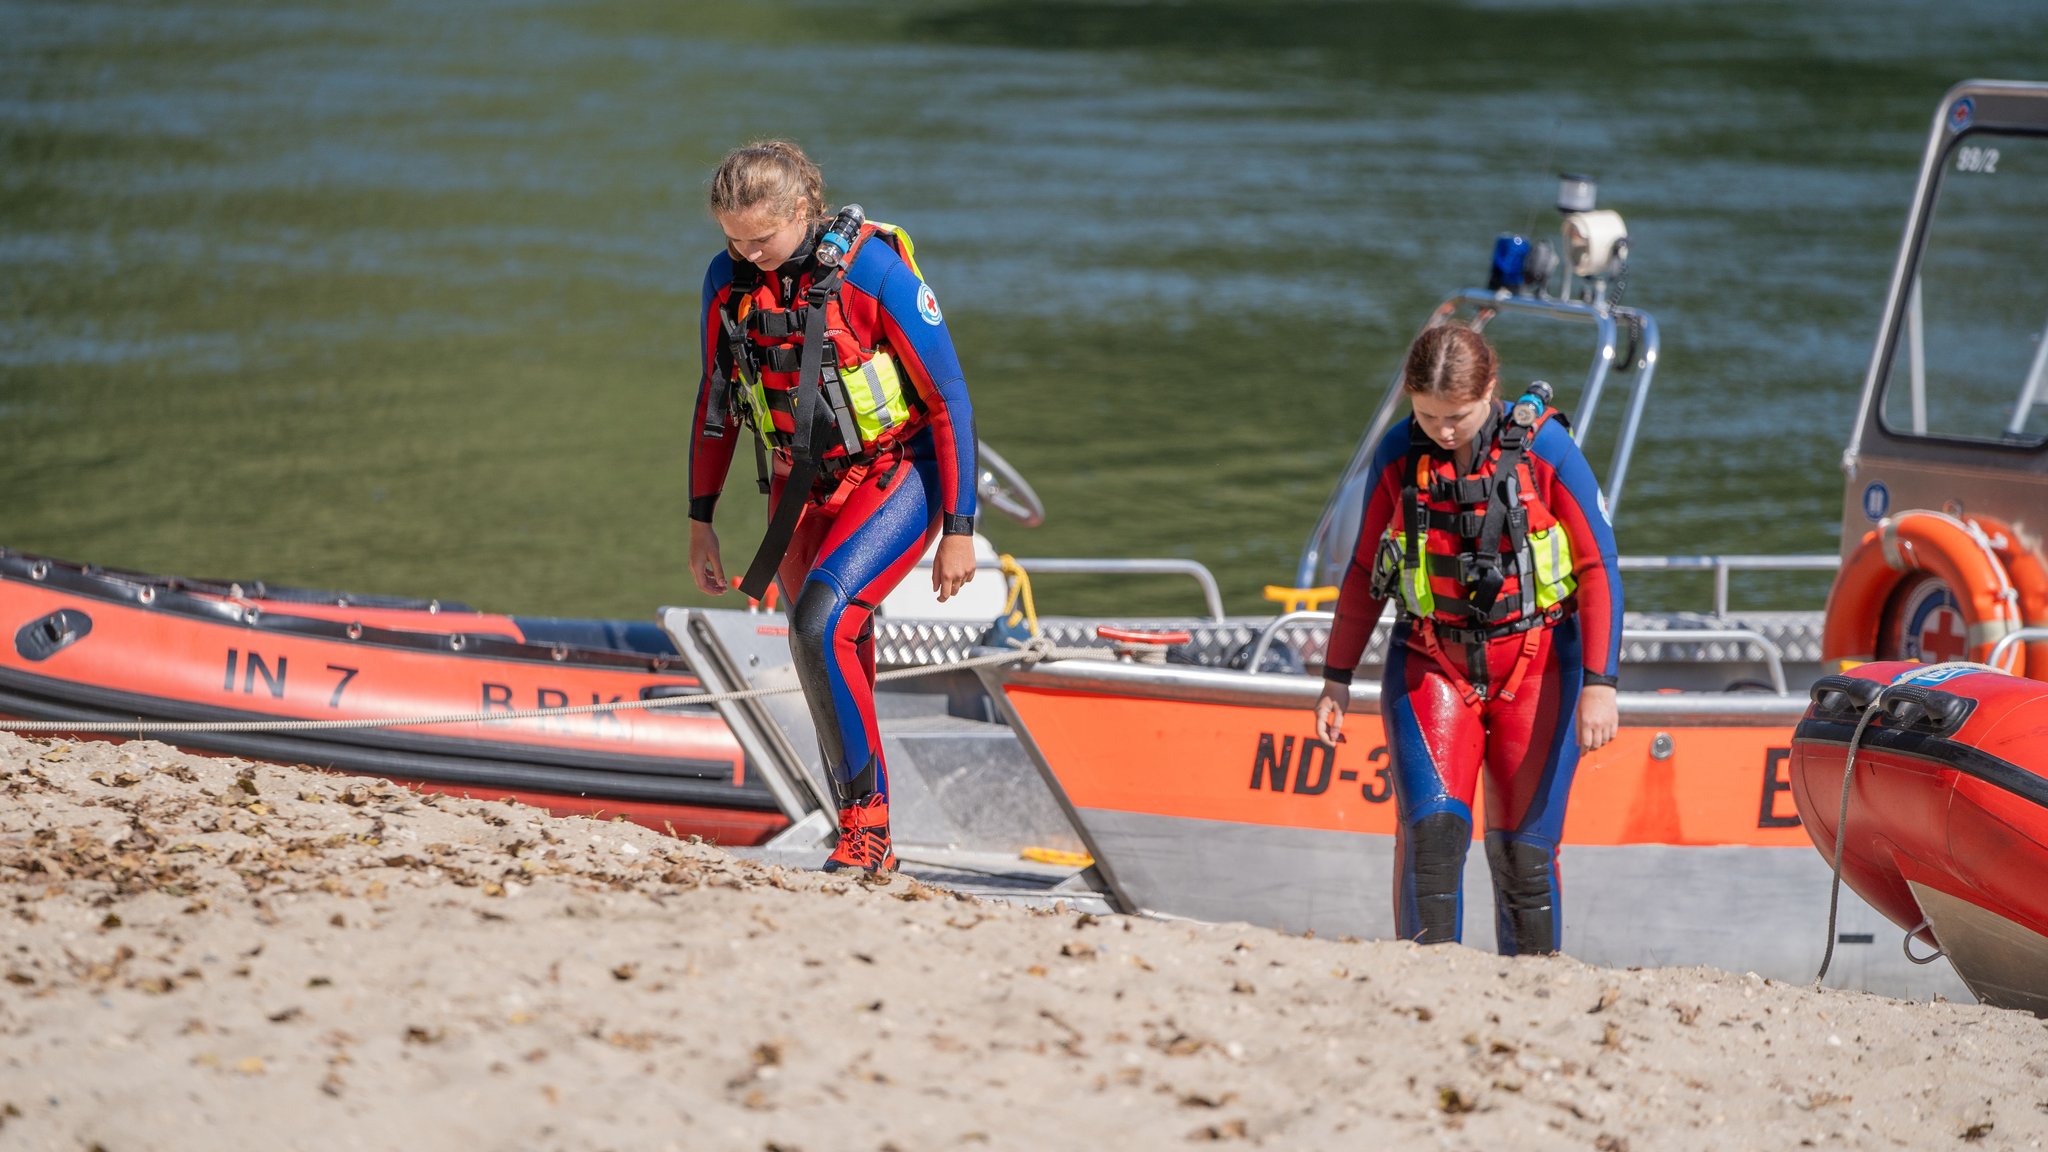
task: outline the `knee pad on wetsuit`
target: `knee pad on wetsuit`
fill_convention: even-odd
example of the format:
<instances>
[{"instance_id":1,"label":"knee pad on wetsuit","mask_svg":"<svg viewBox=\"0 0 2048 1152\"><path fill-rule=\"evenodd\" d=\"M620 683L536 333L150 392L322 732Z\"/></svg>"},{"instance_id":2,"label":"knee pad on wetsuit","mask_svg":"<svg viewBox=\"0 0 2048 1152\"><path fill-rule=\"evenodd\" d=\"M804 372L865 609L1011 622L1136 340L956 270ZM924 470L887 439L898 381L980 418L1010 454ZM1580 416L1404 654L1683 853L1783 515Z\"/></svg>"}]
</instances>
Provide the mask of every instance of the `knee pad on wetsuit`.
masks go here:
<instances>
[{"instance_id":1,"label":"knee pad on wetsuit","mask_svg":"<svg viewBox=\"0 0 2048 1152\"><path fill-rule=\"evenodd\" d=\"M1462 927L1462 869L1471 838L1471 821L1455 812L1438 811L1419 818L1405 828L1403 857L1396 879L1404 889L1397 894L1397 925L1401 938L1427 944L1459 941Z\"/></svg>"},{"instance_id":2,"label":"knee pad on wetsuit","mask_svg":"<svg viewBox=\"0 0 2048 1152\"><path fill-rule=\"evenodd\" d=\"M837 793L842 784L841 774L851 770L844 765L846 754L828 666L835 618L844 603L827 581L807 580L789 614L789 642L793 661L813 723L826 775Z\"/></svg>"},{"instance_id":3,"label":"knee pad on wetsuit","mask_svg":"<svg viewBox=\"0 0 2048 1152\"><path fill-rule=\"evenodd\" d=\"M789 639L792 652L800 669L809 664L822 668L832 640L833 618L843 602L829 583L816 579L805 582L789 615Z\"/></svg>"},{"instance_id":4,"label":"knee pad on wetsuit","mask_svg":"<svg viewBox=\"0 0 2048 1152\"><path fill-rule=\"evenodd\" d=\"M1561 944L1556 879L1556 845L1549 840L1496 831L1486 834L1486 847L1495 890L1498 951L1505 956L1555 953Z\"/></svg>"}]
</instances>

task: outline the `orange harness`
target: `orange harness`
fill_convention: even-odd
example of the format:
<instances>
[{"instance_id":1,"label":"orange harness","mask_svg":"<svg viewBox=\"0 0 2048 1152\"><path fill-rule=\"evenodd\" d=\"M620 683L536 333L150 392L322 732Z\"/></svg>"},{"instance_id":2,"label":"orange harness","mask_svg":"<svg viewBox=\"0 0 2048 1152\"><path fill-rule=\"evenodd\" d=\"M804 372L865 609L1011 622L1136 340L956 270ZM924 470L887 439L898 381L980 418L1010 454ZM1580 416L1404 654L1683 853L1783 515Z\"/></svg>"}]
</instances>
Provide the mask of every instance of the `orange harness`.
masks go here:
<instances>
[{"instance_id":1,"label":"orange harness","mask_svg":"<svg viewBox=\"0 0 2048 1152\"><path fill-rule=\"evenodd\" d=\"M1490 690L1488 677L1473 678L1470 669L1461 670L1453 664L1442 644L1434 618L1413 618L1412 634L1420 637L1424 651L1434 659L1452 681L1465 683L1464 703L1475 706L1492 698L1513 701L1527 674L1531 660L1540 642L1539 632L1553 626L1568 613L1563 604L1548 610L1531 626L1522 630L1522 640L1516 651L1514 661L1498 691ZM1482 639L1477 644L1483 648L1491 639Z\"/></svg>"}]
</instances>

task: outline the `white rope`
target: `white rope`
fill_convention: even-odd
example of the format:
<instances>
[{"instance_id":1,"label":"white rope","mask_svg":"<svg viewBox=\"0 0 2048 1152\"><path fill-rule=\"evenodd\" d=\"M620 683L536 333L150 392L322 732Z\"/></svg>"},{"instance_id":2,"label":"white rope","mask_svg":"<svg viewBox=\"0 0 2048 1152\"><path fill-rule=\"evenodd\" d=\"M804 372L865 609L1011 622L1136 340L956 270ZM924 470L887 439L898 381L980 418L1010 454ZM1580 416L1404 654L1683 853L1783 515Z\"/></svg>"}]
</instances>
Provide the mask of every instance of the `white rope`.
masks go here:
<instances>
[{"instance_id":1,"label":"white rope","mask_svg":"<svg viewBox=\"0 0 2048 1152\"><path fill-rule=\"evenodd\" d=\"M724 692L517 711L496 711L403 718L367 719L238 721L27 721L0 718L0 730L35 732L153 734L343 730L500 722L687 705L709 705L801 691L801 684L784 687L739 689ZM1043 660L1105 655L1105 650L1094 648L1059 648L1042 636L1022 643L1017 651L992 653L955 662L896 669L877 674L876 681L903 679L1017 661L1034 664Z\"/></svg>"},{"instance_id":2,"label":"white rope","mask_svg":"<svg viewBox=\"0 0 2048 1152\"><path fill-rule=\"evenodd\" d=\"M1810 987L1819 989L1830 967L1837 938L1840 887L1842 883L1842 865L1846 839L1846 821L1857 753L1867 728L1880 712L1885 698L1891 686L1881 688L1859 718L1848 745L1838 815L1834 851L1831 858L1832 874L1826 940L1822 961Z\"/></svg>"}]
</instances>

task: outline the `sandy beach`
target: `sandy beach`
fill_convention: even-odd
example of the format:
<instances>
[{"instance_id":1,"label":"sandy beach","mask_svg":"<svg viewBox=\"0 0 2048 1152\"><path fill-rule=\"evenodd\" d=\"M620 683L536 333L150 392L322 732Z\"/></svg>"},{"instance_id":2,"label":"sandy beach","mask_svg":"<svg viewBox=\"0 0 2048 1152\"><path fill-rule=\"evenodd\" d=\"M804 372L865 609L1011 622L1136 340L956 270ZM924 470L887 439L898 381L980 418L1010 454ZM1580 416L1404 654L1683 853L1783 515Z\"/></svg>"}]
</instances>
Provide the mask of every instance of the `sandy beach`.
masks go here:
<instances>
[{"instance_id":1,"label":"sandy beach","mask_svg":"<svg viewBox=\"0 0 2048 1152\"><path fill-rule=\"evenodd\" d=\"M2048 1134L2048 1021L1976 1005L1901 1002L1703 969L1606 971L1564 957L1508 960L1462 948L1307 939L1251 928L1036 910L969 899L901 877L873 883L767 866L621 822L558 818L502 801L424 797L382 781L188 755L163 746L0 737L0 1149L740 1149L773 1150L1148 1147L1654 1149L2041 1147Z\"/></svg>"}]
</instances>

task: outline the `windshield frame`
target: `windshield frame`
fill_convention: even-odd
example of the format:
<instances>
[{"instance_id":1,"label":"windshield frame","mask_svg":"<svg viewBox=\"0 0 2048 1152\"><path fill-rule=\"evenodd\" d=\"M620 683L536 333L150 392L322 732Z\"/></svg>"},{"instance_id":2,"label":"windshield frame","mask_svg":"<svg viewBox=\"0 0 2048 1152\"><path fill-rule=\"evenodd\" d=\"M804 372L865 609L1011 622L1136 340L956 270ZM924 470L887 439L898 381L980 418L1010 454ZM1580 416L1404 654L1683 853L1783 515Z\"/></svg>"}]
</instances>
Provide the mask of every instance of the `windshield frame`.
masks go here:
<instances>
[{"instance_id":1,"label":"windshield frame","mask_svg":"<svg viewBox=\"0 0 2048 1152\"><path fill-rule=\"evenodd\" d=\"M1936 200L1953 148L1969 136L1991 134L2018 136L2048 135L2048 83L1984 81L1966 81L1950 89L1937 109L1890 285L1877 339L1865 377L1858 413L1843 459L1844 471L1853 479L1865 451L1887 445L1924 457L1938 456L1960 464L1989 454L2048 465L2048 437L2025 441L1911 432L1892 428L1882 419L1882 405L1909 302L1909 287L1917 276Z\"/></svg>"}]
</instances>

